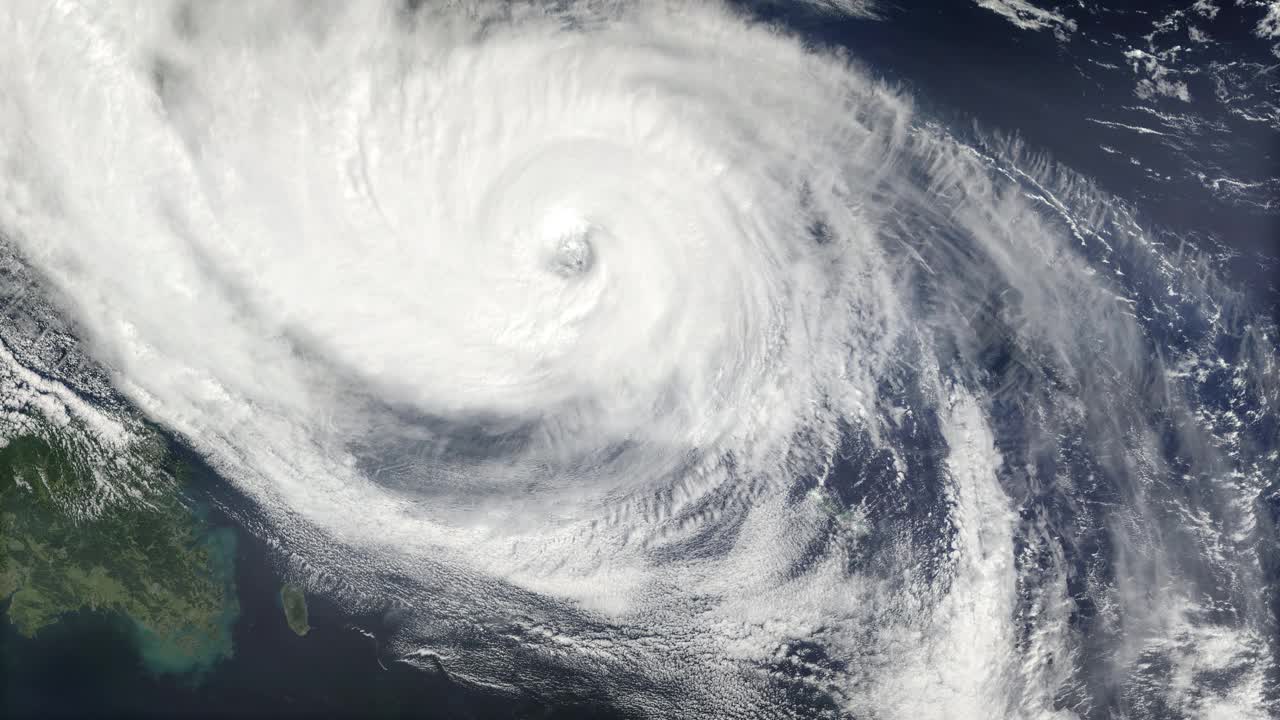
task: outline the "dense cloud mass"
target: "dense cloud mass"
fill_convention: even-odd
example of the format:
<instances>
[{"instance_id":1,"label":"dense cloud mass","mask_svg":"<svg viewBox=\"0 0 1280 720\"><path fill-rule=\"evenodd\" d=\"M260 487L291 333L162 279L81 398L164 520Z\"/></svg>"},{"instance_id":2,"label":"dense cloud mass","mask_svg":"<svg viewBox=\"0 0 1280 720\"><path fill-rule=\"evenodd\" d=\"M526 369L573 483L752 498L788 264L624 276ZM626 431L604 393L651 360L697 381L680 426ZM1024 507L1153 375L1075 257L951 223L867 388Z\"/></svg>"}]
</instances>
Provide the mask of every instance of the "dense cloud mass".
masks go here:
<instances>
[{"instance_id":1,"label":"dense cloud mass","mask_svg":"<svg viewBox=\"0 0 1280 720\"><path fill-rule=\"evenodd\" d=\"M853 62L716 3L167 3L17 2L0 9L0 129L0 232L47 286L131 403L196 449L259 508L262 530L326 592L352 605L396 607L398 656L464 682L655 717L977 717L1264 716L1276 692L1275 631L1266 557L1276 539L1262 495L1276 476L1276 334L1201 258L1165 243L1132 209L1015 142L941 127Z\"/></svg>"}]
</instances>

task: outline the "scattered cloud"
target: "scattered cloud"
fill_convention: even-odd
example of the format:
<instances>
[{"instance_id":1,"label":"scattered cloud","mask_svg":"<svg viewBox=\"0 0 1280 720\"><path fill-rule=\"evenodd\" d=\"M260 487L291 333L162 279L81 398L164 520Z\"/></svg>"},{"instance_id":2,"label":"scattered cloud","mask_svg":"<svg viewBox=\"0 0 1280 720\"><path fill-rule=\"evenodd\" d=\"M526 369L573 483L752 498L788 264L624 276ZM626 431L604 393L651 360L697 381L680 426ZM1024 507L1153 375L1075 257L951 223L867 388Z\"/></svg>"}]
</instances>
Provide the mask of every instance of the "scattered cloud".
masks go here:
<instances>
[{"instance_id":1,"label":"scattered cloud","mask_svg":"<svg viewBox=\"0 0 1280 720\"><path fill-rule=\"evenodd\" d=\"M1186 82L1176 78L1178 72L1163 63L1164 54L1156 55L1140 49L1132 49L1125 52L1124 56L1129 60L1135 73L1143 74L1147 76L1140 79L1135 90L1136 94L1143 99L1150 99L1158 96L1171 97L1188 103L1191 98Z\"/></svg>"},{"instance_id":2,"label":"scattered cloud","mask_svg":"<svg viewBox=\"0 0 1280 720\"><path fill-rule=\"evenodd\" d=\"M1265 38L1273 38L1280 37L1280 0L1272 0L1263 6L1267 11L1265 15L1258 23L1255 29L1255 33L1258 37Z\"/></svg>"},{"instance_id":3,"label":"scattered cloud","mask_svg":"<svg viewBox=\"0 0 1280 720\"><path fill-rule=\"evenodd\" d=\"M1216 17L1220 9L1214 4L1213 0L1197 0L1192 7L1193 10L1205 18L1212 19Z\"/></svg>"}]
</instances>

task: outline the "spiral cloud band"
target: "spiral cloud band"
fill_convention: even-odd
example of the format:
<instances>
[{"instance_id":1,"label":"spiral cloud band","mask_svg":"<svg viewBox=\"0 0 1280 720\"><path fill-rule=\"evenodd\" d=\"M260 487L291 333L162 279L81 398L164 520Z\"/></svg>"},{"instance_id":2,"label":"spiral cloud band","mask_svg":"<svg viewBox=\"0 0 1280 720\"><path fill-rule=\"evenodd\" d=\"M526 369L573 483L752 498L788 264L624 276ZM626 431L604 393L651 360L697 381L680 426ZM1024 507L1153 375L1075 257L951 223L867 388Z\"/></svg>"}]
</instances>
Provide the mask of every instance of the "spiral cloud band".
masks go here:
<instances>
[{"instance_id":1,"label":"spiral cloud band","mask_svg":"<svg viewBox=\"0 0 1280 720\"><path fill-rule=\"evenodd\" d=\"M173 3L14 2L0 12L5 38L0 115L0 229L70 314L117 385L141 411L187 441L261 510L262 530L325 591L354 604L391 603L402 619L393 644L400 660L518 695L526 687L573 702L615 702L637 716L1082 717L1113 704L1161 701L1190 713L1261 711L1270 664L1265 603L1258 598L1260 529L1250 504L1275 469L1244 425L1275 416L1275 367L1264 333L1205 272L1181 271L1126 207L1013 143L950 134L856 64L717 3ZM1207 694L1140 670L1158 659L1178 673L1225 677ZM1203 382L1236 384L1235 406L1213 407L1196 392ZM1195 494L1169 489L1183 477L1200 483Z\"/></svg>"}]
</instances>

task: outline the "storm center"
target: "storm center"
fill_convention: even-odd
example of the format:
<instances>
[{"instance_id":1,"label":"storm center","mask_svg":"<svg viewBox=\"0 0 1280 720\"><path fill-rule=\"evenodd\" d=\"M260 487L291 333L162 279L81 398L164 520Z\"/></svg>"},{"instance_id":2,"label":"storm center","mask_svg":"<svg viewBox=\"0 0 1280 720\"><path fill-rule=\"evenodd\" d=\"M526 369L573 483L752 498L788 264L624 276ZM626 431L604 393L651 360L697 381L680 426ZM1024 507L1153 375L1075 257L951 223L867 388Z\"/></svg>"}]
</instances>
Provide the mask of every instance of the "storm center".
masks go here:
<instances>
[{"instance_id":1,"label":"storm center","mask_svg":"<svg viewBox=\"0 0 1280 720\"><path fill-rule=\"evenodd\" d=\"M554 253L552 264L555 271L560 274L567 276L574 276L584 274L589 271L593 260L593 249L586 232L573 234L560 238Z\"/></svg>"},{"instance_id":2,"label":"storm center","mask_svg":"<svg viewBox=\"0 0 1280 720\"><path fill-rule=\"evenodd\" d=\"M583 275L590 271L594 261L594 248L592 242L593 227L590 223L573 211L560 209L549 213L544 222L544 235L548 237L550 253L549 265L554 272L565 277L574 277Z\"/></svg>"}]
</instances>

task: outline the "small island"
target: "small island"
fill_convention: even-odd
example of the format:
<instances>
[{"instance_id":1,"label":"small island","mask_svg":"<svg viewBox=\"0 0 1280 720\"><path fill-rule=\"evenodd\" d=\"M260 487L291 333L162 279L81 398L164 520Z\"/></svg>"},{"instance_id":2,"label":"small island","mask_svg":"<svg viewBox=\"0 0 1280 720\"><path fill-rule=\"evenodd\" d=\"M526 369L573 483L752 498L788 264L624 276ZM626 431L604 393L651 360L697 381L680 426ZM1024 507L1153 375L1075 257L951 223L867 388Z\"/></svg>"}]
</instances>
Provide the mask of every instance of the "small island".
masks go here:
<instances>
[{"instance_id":1,"label":"small island","mask_svg":"<svg viewBox=\"0 0 1280 720\"><path fill-rule=\"evenodd\" d=\"M286 620L290 628L299 636L305 636L309 631L307 606L304 592L300 587L292 583L286 583L281 590L281 599Z\"/></svg>"}]
</instances>

